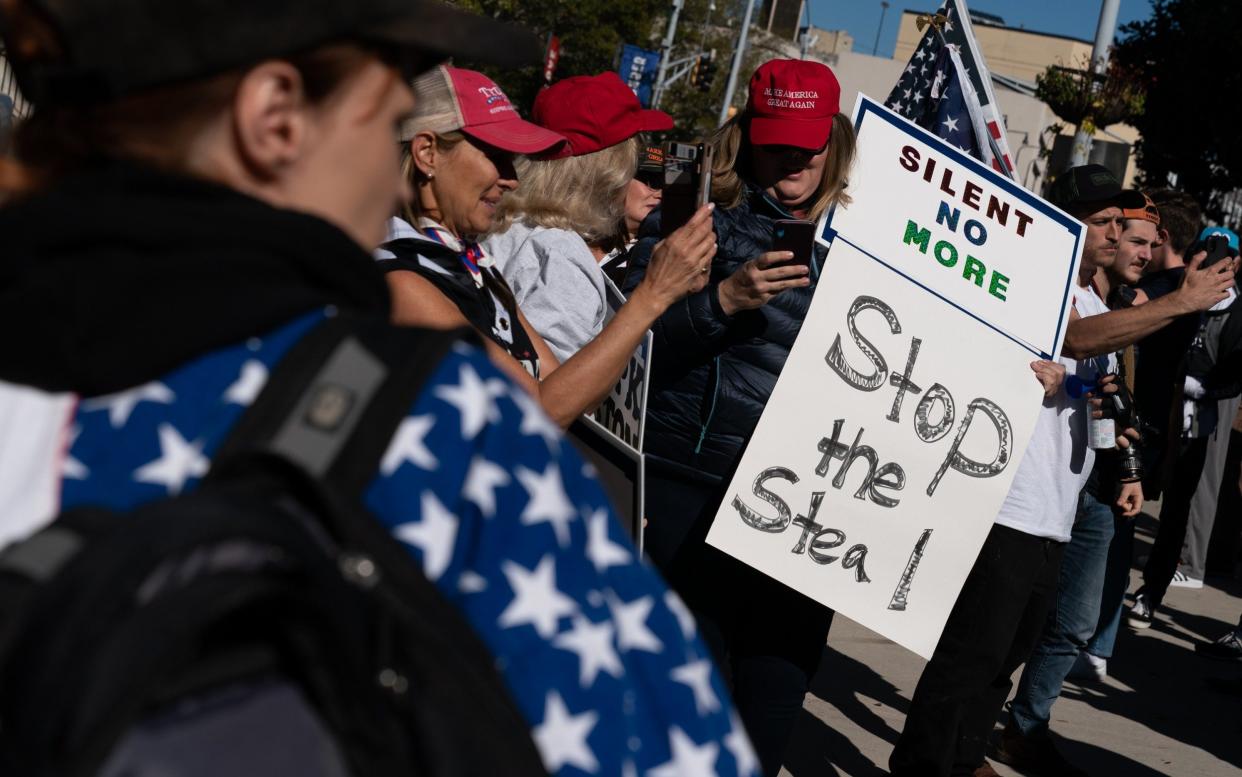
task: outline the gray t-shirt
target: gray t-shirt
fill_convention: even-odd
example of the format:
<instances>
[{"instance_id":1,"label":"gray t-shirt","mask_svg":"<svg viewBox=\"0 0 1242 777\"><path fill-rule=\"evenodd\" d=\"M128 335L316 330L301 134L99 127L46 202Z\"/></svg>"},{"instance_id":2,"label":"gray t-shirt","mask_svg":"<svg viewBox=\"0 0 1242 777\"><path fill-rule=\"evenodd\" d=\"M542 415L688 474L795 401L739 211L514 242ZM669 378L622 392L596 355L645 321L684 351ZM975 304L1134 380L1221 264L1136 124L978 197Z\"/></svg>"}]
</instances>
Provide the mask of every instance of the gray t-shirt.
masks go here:
<instances>
[{"instance_id":1,"label":"gray t-shirt","mask_svg":"<svg viewBox=\"0 0 1242 777\"><path fill-rule=\"evenodd\" d=\"M505 232L490 236L484 243L485 251L495 259L497 266L512 289L519 307L534 328L544 339L560 361L565 361L598 335L603 327L607 310L604 274L590 249L579 235L568 230L531 226L524 222L515 222Z\"/></svg>"}]
</instances>

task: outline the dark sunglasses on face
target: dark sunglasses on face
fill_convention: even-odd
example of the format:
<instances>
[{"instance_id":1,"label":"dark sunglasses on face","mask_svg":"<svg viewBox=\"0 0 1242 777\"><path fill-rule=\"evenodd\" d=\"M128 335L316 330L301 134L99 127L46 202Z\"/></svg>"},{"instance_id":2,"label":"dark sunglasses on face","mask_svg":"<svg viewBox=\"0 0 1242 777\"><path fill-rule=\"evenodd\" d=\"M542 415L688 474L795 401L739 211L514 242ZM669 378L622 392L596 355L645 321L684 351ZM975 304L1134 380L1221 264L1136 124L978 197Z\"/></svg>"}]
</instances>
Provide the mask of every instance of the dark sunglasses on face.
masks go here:
<instances>
[{"instance_id":1,"label":"dark sunglasses on face","mask_svg":"<svg viewBox=\"0 0 1242 777\"><path fill-rule=\"evenodd\" d=\"M635 179L649 188L657 190L661 190L664 186L664 176L662 171L639 170L635 175Z\"/></svg>"},{"instance_id":2,"label":"dark sunglasses on face","mask_svg":"<svg viewBox=\"0 0 1242 777\"><path fill-rule=\"evenodd\" d=\"M816 156L825 151L828 145L826 141L823 147L816 149L811 149L788 145L771 144L767 145L760 145L756 147L767 154L774 155L798 155L808 157Z\"/></svg>"}]
</instances>

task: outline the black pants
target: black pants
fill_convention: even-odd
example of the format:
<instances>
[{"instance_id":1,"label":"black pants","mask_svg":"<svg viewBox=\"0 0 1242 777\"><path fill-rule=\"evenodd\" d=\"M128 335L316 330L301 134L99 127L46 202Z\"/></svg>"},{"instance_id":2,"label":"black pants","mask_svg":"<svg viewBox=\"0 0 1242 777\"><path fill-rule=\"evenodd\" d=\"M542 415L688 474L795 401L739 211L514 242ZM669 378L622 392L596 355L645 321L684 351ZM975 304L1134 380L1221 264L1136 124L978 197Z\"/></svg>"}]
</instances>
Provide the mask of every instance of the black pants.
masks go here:
<instances>
[{"instance_id":1,"label":"black pants","mask_svg":"<svg viewBox=\"0 0 1242 777\"><path fill-rule=\"evenodd\" d=\"M792 729L800 714L809 683L818 667L834 612L704 543L706 534L723 496L723 485L695 482L649 470L646 487L648 527L644 537L648 554L695 615L704 638L730 684L736 706L760 760L765 775L777 775Z\"/></svg>"},{"instance_id":2,"label":"black pants","mask_svg":"<svg viewBox=\"0 0 1242 777\"><path fill-rule=\"evenodd\" d=\"M1192 499L1198 486L1206 458L1208 437L1183 440L1180 444L1170 484L1164 495L1156 538L1143 572L1143 591L1151 607L1159 606L1177 569L1185 539Z\"/></svg>"},{"instance_id":3,"label":"black pants","mask_svg":"<svg viewBox=\"0 0 1242 777\"><path fill-rule=\"evenodd\" d=\"M994 524L954 606L938 644L917 685L903 731L889 760L892 775L969 775L983 763L988 735L1012 685L1011 673L1027 658L1042 629L1054 599L1064 544L1038 537Z\"/></svg>"}]
</instances>

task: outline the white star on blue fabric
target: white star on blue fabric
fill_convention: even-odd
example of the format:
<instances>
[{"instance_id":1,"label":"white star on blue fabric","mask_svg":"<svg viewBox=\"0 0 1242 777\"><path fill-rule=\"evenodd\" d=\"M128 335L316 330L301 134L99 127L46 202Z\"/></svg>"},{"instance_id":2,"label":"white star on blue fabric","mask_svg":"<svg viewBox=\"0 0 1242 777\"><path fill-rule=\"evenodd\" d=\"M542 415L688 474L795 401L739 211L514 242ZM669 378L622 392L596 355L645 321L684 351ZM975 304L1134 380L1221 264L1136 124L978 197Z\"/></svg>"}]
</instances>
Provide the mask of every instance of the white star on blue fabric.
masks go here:
<instances>
[{"instance_id":1,"label":"white star on blue fabric","mask_svg":"<svg viewBox=\"0 0 1242 777\"><path fill-rule=\"evenodd\" d=\"M631 555L625 547L611 541L608 535L608 529L613 519L606 508L597 508L586 520L588 536L586 550L586 555L598 571L602 572L611 566L628 564L631 560Z\"/></svg>"},{"instance_id":2,"label":"white star on blue fabric","mask_svg":"<svg viewBox=\"0 0 1242 777\"><path fill-rule=\"evenodd\" d=\"M948 132L952 132L957 131L957 119L953 117L948 117L943 123L943 124Z\"/></svg>"},{"instance_id":3,"label":"white star on blue fabric","mask_svg":"<svg viewBox=\"0 0 1242 777\"><path fill-rule=\"evenodd\" d=\"M545 766L550 773L555 773L567 766L573 766L590 773L598 772L599 764L586 740L597 723L599 716L597 712L589 710L577 715L572 715L561 696L554 690L547 693L543 723L534 728L533 737Z\"/></svg>"},{"instance_id":4,"label":"white star on blue fabric","mask_svg":"<svg viewBox=\"0 0 1242 777\"><path fill-rule=\"evenodd\" d=\"M459 383L455 385L440 385L435 390L435 395L455 407L461 416L461 433L464 439L474 439L486 424L499 422L500 414L495 402L496 397L505 390L505 384L497 380L483 381L470 364L462 363L459 370Z\"/></svg>"},{"instance_id":5,"label":"white star on blue fabric","mask_svg":"<svg viewBox=\"0 0 1242 777\"><path fill-rule=\"evenodd\" d=\"M188 442L175 427L168 423L160 423L157 430L161 452L160 457L136 469L133 474L134 481L164 486L171 495L179 494L189 478L200 478L206 474L210 466L210 461L202 452L204 443L200 441Z\"/></svg>"},{"instance_id":6,"label":"white star on blue fabric","mask_svg":"<svg viewBox=\"0 0 1242 777\"><path fill-rule=\"evenodd\" d=\"M431 414L403 418L381 461L380 469L383 475L390 476L403 464L407 461L424 470L433 471L439 468L439 461L426 446L425 438L436 422L435 416Z\"/></svg>"},{"instance_id":7,"label":"white star on blue fabric","mask_svg":"<svg viewBox=\"0 0 1242 777\"><path fill-rule=\"evenodd\" d=\"M460 520L429 490L423 492L421 498L421 520L417 522L407 522L395 526L391 532L401 541L418 548L422 552L424 570L428 578L433 581L438 580L447 568L451 560Z\"/></svg>"},{"instance_id":8,"label":"white star on blue fabric","mask_svg":"<svg viewBox=\"0 0 1242 777\"><path fill-rule=\"evenodd\" d=\"M707 659L701 659L696 661L689 662L672 670L670 674L672 679L689 687L693 694L698 715L704 715L720 709L720 702L711 687L711 680L713 669L712 663Z\"/></svg>"},{"instance_id":9,"label":"white star on blue fabric","mask_svg":"<svg viewBox=\"0 0 1242 777\"><path fill-rule=\"evenodd\" d=\"M458 590L463 593L470 594L483 592L489 587L486 579L477 573L470 570L463 570L458 579Z\"/></svg>"},{"instance_id":10,"label":"white star on blue fabric","mask_svg":"<svg viewBox=\"0 0 1242 777\"><path fill-rule=\"evenodd\" d=\"M224 402L249 407L261 392L268 379L268 368L261 362L251 358L243 364L238 378L226 391L224 395Z\"/></svg>"},{"instance_id":11,"label":"white star on blue fabric","mask_svg":"<svg viewBox=\"0 0 1242 777\"><path fill-rule=\"evenodd\" d=\"M760 764L751 744L735 711L730 714L731 729L724 739L725 746L735 758L738 777L756 774L759 770Z\"/></svg>"},{"instance_id":12,"label":"white star on blue fabric","mask_svg":"<svg viewBox=\"0 0 1242 777\"><path fill-rule=\"evenodd\" d=\"M90 411L107 407L110 423L113 428L119 428L125 425L136 406L143 401L170 404L176 399L174 394L165 384L158 382L152 382L120 392L87 400L82 403L83 410Z\"/></svg>"},{"instance_id":13,"label":"white star on blue fabric","mask_svg":"<svg viewBox=\"0 0 1242 777\"><path fill-rule=\"evenodd\" d=\"M570 526L576 513L564 490L559 467L554 463L550 463L542 475L519 465L516 471L516 477L529 494L529 500L521 515L521 523L528 525L547 522L552 525L558 544L565 548L570 542Z\"/></svg>"},{"instance_id":14,"label":"white star on blue fabric","mask_svg":"<svg viewBox=\"0 0 1242 777\"><path fill-rule=\"evenodd\" d=\"M663 644L647 626L646 622L655 601L649 596L640 598L626 604L610 594L608 603L618 630L617 639L618 645L623 651L640 650L657 653L663 650Z\"/></svg>"},{"instance_id":15,"label":"white star on blue fabric","mask_svg":"<svg viewBox=\"0 0 1242 777\"><path fill-rule=\"evenodd\" d=\"M478 506L484 518L490 518L495 515L497 506L496 489L507 485L510 481L509 475L505 469L487 460L481 456L475 456L471 463L463 489L463 497Z\"/></svg>"},{"instance_id":16,"label":"white star on blue fabric","mask_svg":"<svg viewBox=\"0 0 1242 777\"><path fill-rule=\"evenodd\" d=\"M69 453L81 432L80 426L75 425L70 430L65 450L67 451L62 467L61 474L63 478L79 480L83 480L89 477L89 469L80 461Z\"/></svg>"},{"instance_id":17,"label":"white star on blue fabric","mask_svg":"<svg viewBox=\"0 0 1242 777\"><path fill-rule=\"evenodd\" d=\"M580 667L580 683L583 688L589 688L601 670L619 679L623 673L623 666L614 645L614 627L609 622L593 623L581 615L575 615L573 629L557 636L553 642L556 647L573 652L578 656Z\"/></svg>"},{"instance_id":18,"label":"white star on blue fabric","mask_svg":"<svg viewBox=\"0 0 1242 777\"><path fill-rule=\"evenodd\" d=\"M694 617L679 596L674 591L670 590L665 593L664 600L667 607L674 615L685 639L690 640L695 634L697 625Z\"/></svg>"},{"instance_id":19,"label":"white star on blue fabric","mask_svg":"<svg viewBox=\"0 0 1242 777\"><path fill-rule=\"evenodd\" d=\"M561 429L553 423L540 403L528 393L520 388L514 388L511 392L511 397L522 413L522 419L519 430L522 435L539 435L544 439L551 453L556 453L559 448L563 435Z\"/></svg>"},{"instance_id":20,"label":"white star on blue fabric","mask_svg":"<svg viewBox=\"0 0 1242 777\"><path fill-rule=\"evenodd\" d=\"M513 561L502 562L502 570L514 593L514 598L500 615L498 621L501 627L506 628L530 624L543 639L550 639L557 633L557 623L561 617L573 615L577 610L577 604L556 587L554 557L550 554L543 557L534 570L529 571Z\"/></svg>"},{"instance_id":21,"label":"white star on blue fabric","mask_svg":"<svg viewBox=\"0 0 1242 777\"><path fill-rule=\"evenodd\" d=\"M699 746L679 727L674 726L670 732L671 760L647 772L648 777L713 777L717 774L715 766L719 751L719 745L715 742L709 742Z\"/></svg>"}]
</instances>

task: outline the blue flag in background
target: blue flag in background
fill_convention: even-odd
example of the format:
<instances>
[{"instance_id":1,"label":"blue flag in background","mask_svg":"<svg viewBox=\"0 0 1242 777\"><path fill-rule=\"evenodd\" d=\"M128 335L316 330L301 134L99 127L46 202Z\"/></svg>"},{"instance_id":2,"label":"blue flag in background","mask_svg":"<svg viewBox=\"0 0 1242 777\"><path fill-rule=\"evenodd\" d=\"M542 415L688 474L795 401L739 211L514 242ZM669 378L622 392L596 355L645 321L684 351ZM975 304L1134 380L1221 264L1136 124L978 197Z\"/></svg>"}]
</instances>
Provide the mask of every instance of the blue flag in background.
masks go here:
<instances>
[{"instance_id":1,"label":"blue flag in background","mask_svg":"<svg viewBox=\"0 0 1242 777\"><path fill-rule=\"evenodd\" d=\"M657 51L651 51L626 43L623 47L618 71L621 77L636 94L644 108L650 107L653 95L653 89L658 70L661 54Z\"/></svg>"}]
</instances>

